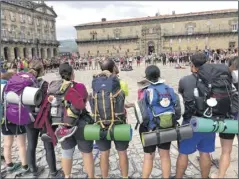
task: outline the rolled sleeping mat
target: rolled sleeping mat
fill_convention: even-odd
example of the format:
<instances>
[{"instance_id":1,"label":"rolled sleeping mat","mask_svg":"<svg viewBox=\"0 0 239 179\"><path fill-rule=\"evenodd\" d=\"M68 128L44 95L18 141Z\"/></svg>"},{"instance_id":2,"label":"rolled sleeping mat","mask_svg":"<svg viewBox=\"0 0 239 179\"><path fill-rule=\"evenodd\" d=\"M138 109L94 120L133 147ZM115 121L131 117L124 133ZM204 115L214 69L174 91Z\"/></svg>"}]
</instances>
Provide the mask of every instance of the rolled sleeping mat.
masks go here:
<instances>
[{"instance_id":1,"label":"rolled sleeping mat","mask_svg":"<svg viewBox=\"0 0 239 179\"><path fill-rule=\"evenodd\" d=\"M25 87L22 93L22 98L21 96L22 104L26 105L35 106L39 106L41 103L43 99L43 93L41 89L39 88L29 87Z\"/></svg>"},{"instance_id":2,"label":"rolled sleeping mat","mask_svg":"<svg viewBox=\"0 0 239 179\"><path fill-rule=\"evenodd\" d=\"M126 124L121 124L117 125L114 125L113 129L113 136L115 141L131 141L132 137L132 133L133 133L131 126L132 125ZM84 139L87 140L101 140L101 127L102 126L93 124L94 125L86 125L84 128ZM110 134L110 132L107 132L106 140L112 140Z\"/></svg>"},{"instance_id":3,"label":"rolled sleeping mat","mask_svg":"<svg viewBox=\"0 0 239 179\"><path fill-rule=\"evenodd\" d=\"M237 134L238 132L238 120L226 119L222 121L218 121L206 118L197 117L193 117L190 122L190 123L192 127L194 132L213 132L224 133L228 133Z\"/></svg>"},{"instance_id":4,"label":"rolled sleeping mat","mask_svg":"<svg viewBox=\"0 0 239 179\"><path fill-rule=\"evenodd\" d=\"M19 102L21 102L20 96L17 96L19 95L14 92L10 91L6 94L6 102L9 103L15 104L19 104Z\"/></svg>"},{"instance_id":5,"label":"rolled sleeping mat","mask_svg":"<svg viewBox=\"0 0 239 179\"><path fill-rule=\"evenodd\" d=\"M1 92L0 90L1 95L0 93L1 97L0 95L1 102L3 102L4 96L4 89L6 85L7 84L1 84Z\"/></svg>"},{"instance_id":6,"label":"rolled sleeping mat","mask_svg":"<svg viewBox=\"0 0 239 179\"><path fill-rule=\"evenodd\" d=\"M185 125L180 127L167 129L158 130L150 132L145 132L141 134L142 143L144 147L161 144L173 141L187 139L191 138L193 135L193 131L191 126L189 125Z\"/></svg>"},{"instance_id":7,"label":"rolled sleeping mat","mask_svg":"<svg viewBox=\"0 0 239 179\"><path fill-rule=\"evenodd\" d=\"M238 134L239 130L238 132L238 120L226 120L222 121L219 121L219 123L223 123L223 127L224 125L223 130L225 130L221 132L223 133Z\"/></svg>"},{"instance_id":8,"label":"rolled sleeping mat","mask_svg":"<svg viewBox=\"0 0 239 179\"><path fill-rule=\"evenodd\" d=\"M149 119L150 121L149 116L146 103L145 100L140 100L136 102L135 101L134 109L136 118L138 123L141 124L144 122L142 121L146 121L144 120L149 121Z\"/></svg>"}]
</instances>

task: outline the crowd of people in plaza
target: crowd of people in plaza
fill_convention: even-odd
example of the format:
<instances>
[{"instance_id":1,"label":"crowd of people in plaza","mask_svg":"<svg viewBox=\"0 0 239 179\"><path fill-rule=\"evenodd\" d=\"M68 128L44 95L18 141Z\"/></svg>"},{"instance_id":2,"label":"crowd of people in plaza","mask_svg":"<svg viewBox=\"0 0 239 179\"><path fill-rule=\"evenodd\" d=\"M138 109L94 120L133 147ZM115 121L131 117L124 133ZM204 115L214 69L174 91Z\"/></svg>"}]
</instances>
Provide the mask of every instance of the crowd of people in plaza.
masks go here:
<instances>
[{"instance_id":1,"label":"crowd of people in plaza","mask_svg":"<svg viewBox=\"0 0 239 179\"><path fill-rule=\"evenodd\" d=\"M1 74L1 87L3 91L1 97L3 104L1 111L3 115L2 123L3 145L3 154L6 166L6 172L16 172L16 177L40 177L45 168L37 165L36 152L39 136L43 142L46 153L46 160L50 171L49 178L70 178L73 164L73 156L76 145L82 154L84 168L88 178L98 178L95 174L93 152L94 140L87 139L85 130L93 124L100 127L95 143L100 152L101 178L107 178L109 173L109 159L112 140L119 155L119 165L122 178L128 178L129 168L127 151L130 140L118 141L114 135L114 130L117 126L127 124L127 108L135 108L135 103L126 103L126 98L129 94L127 82L119 77L120 69L132 67L135 61L138 67L143 60L145 64L145 79L138 83L144 85L138 89L138 101L144 102L148 116L139 126L139 133L143 144L142 134L164 129L178 128L178 121L182 116L183 120L182 125L189 125L192 117L205 117L199 110L195 102L199 98L195 93L195 89L199 90L198 81L203 66L208 65L220 64L220 68L224 69L223 74L227 76L226 85L212 86L223 91L223 98L230 99L228 104L229 110L220 115L213 110L212 115L208 118L214 118L238 120L238 51L206 50L191 54L181 53L167 53L115 58L107 57L54 58L50 60L19 58L6 67L4 62ZM200 160L201 178L213 177L218 178L224 178L230 163L233 140L236 134L219 133L222 148L218 173L214 176L210 176L211 162L210 154L215 151L215 132L193 132L192 138L179 140L178 147L179 153L176 166L176 176L171 176L171 168L170 151L171 141L166 143L158 143L157 145L143 146L144 158L142 169L142 178L149 178L153 168L156 147L159 151L162 174L162 178L182 178L187 168L189 156L199 150ZM181 78L179 82L178 93L171 87L165 83L157 63L170 64L190 65L192 74ZM32 105L23 104L23 98L16 103L8 102L10 94L22 98L25 87L39 88L42 93L42 102ZM92 89L86 89L84 84L76 81L74 70L98 70L98 68L102 71L92 77ZM61 79L48 83L42 79L46 71L57 69ZM62 171L56 167L55 147L58 142L61 147L61 161ZM20 162L12 161L12 146L16 138ZM87 111L86 105L89 101L92 112ZM214 82L221 77L215 76ZM215 108L219 107L219 101ZM89 136L94 135L90 131Z\"/></svg>"}]
</instances>

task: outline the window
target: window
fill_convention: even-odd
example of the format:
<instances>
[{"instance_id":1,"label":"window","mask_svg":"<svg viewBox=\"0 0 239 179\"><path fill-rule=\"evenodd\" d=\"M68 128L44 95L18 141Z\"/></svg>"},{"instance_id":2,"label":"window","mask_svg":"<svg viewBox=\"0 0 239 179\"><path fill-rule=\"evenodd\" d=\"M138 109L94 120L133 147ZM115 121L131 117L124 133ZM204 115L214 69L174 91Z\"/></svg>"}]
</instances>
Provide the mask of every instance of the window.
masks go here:
<instances>
[{"instance_id":1,"label":"window","mask_svg":"<svg viewBox=\"0 0 239 179\"><path fill-rule=\"evenodd\" d=\"M46 19L45 23L45 27L48 27L48 23L49 23Z\"/></svg>"},{"instance_id":2,"label":"window","mask_svg":"<svg viewBox=\"0 0 239 179\"><path fill-rule=\"evenodd\" d=\"M20 39L25 39L25 27L22 26L20 29Z\"/></svg>"},{"instance_id":3,"label":"window","mask_svg":"<svg viewBox=\"0 0 239 179\"><path fill-rule=\"evenodd\" d=\"M44 32L45 38L47 40L49 40L49 32L47 31Z\"/></svg>"},{"instance_id":4,"label":"window","mask_svg":"<svg viewBox=\"0 0 239 179\"><path fill-rule=\"evenodd\" d=\"M117 53L119 53L119 50L117 50Z\"/></svg>"},{"instance_id":5,"label":"window","mask_svg":"<svg viewBox=\"0 0 239 179\"><path fill-rule=\"evenodd\" d=\"M1 19L5 19L5 11L1 9Z\"/></svg>"},{"instance_id":6,"label":"window","mask_svg":"<svg viewBox=\"0 0 239 179\"><path fill-rule=\"evenodd\" d=\"M129 49L127 49L127 52L129 52Z\"/></svg>"},{"instance_id":7,"label":"window","mask_svg":"<svg viewBox=\"0 0 239 179\"><path fill-rule=\"evenodd\" d=\"M97 50L97 54L99 54L99 50Z\"/></svg>"},{"instance_id":8,"label":"window","mask_svg":"<svg viewBox=\"0 0 239 179\"><path fill-rule=\"evenodd\" d=\"M174 40L170 39L170 43L172 46L173 41Z\"/></svg>"},{"instance_id":9,"label":"window","mask_svg":"<svg viewBox=\"0 0 239 179\"><path fill-rule=\"evenodd\" d=\"M1 37L7 37L7 32L6 25L2 24L1 31Z\"/></svg>"},{"instance_id":10,"label":"window","mask_svg":"<svg viewBox=\"0 0 239 179\"><path fill-rule=\"evenodd\" d=\"M88 54L90 54L90 51L88 51Z\"/></svg>"},{"instance_id":11,"label":"window","mask_svg":"<svg viewBox=\"0 0 239 179\"><path fill-rule=\"evenodd\" d=\"M28 17L28 23L31 24L32 24L32 19L30 15L28 15L27 19Z\"/></svg>"},{"instance_id":12,"label":"window","mask_svg":"<svg viewBox=\"0 0 239 179\"><path fill-rule=\"evenodd\" d=\"M16 19L16 17L14 12L10 12L10 17L11 21L15 21Z\"/></svg>"},{"instance_id":13,"label":"window","mask_svg":"<svg viewBox=\"0 0 239 179\"><path fill-rule=\"evenodd\" d=\"M234 32L238 31L238 23L234 24L232 24L232 31Z\"/></svg>"},{"instance_id":14,"label":"window","mask_svg":"<svg viewBox=\"0 0 239 179\"><path fill-rule=\"evenodd\" d=\"M37 26L39 26L40 25L39 20L37 17L35 20Z\"/></svg>"},{"instance_id":15,"label":"window","mask_svg":"<svg viewBox=\"0 0 239 179\"><path fill-rule=\"evenodd\" d=\"M229 49L234 49L235 48L235 44L237 43L234 42L229 42Z\"/></svg>"},{"instance_id":16,"label":"window","mask_svg":"<svg viewBox=\"0 0 239 179\"><path fill-rule=\"evenodd\" d=\"M187 28L187 33L188 35L192 35L194 31L194 27L191 25L190 24Z\"/></svg>"},{"instance_id":17,"label":"window","mask_svg":"<svg viewBox=\"0 0 239 179\"><path fill-rule=\"evenodd\" d=\"M107 53L109 53L109 50L107 50Z\"/></svg>"},{"instance_id":18,"label":"window","mask_svg":"<svg viewBox=\"0 0 239 179\"><path fill-rule=\"evenodd\" d=\"M24 20L24 15L22 14L18 15L20 16L20 22L22 23L26 22Z\"/></svg>"},{"instance_id":19,"label":"window","mask_svg":"<svg viewBox=\"0 0 239 179\"><path fill-rule=\"evenodd\" d=\"M54 26L54 22L52 21L50 21L50 28L53 28Z\"/></svg>"},{"instance_id":20,"label":"window","mask_svg":"<svg viewBox=\"0 0 239 179\"><path fill-rule=\"evenodd\" d=\"M11 34L12 38L16 38L16 27L17 26L13 25L11 27Z\"/></svg>"}]
</instances>

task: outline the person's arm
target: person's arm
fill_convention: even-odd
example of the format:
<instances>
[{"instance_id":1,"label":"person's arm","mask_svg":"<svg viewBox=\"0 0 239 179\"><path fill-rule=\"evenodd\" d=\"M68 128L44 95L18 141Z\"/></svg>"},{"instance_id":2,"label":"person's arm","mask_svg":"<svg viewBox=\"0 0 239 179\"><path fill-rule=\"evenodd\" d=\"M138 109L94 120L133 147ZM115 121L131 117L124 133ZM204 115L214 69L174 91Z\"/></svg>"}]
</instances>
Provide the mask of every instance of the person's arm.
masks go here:
<instances>
[{"instance_id":1,"label":"person's arm","mask_svg":"<svg viewBox=\"0 0 239 179\"><path fill-rule=\"evenodd\" d=\"M178 87L178 91L182 96L184 91L183 86L183 81L184 80L180 79Z\"/></svg>"}]
</instances>

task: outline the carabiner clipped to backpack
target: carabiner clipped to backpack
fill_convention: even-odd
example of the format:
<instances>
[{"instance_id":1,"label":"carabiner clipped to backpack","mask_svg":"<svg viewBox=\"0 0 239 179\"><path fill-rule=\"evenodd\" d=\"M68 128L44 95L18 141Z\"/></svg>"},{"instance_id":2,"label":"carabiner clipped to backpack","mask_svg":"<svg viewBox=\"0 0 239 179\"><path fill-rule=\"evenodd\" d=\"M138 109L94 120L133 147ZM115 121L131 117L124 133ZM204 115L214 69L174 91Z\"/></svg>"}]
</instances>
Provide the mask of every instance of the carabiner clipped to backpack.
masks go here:
<instances>
[{"instance_id":1,"label":"carabiner clipped to backpack","mask_svg":"<svg viewBox=\"0 0 239 179\"><path fill-rule=\"evenodd\" d=\"M212 108L210 107L208 107L203 114L205 117L210 118L212 117ZM209 112L209 114L207 113ZM209 110L210 110L211 111L209 111Z\"/></svg>"}]
</instances>

